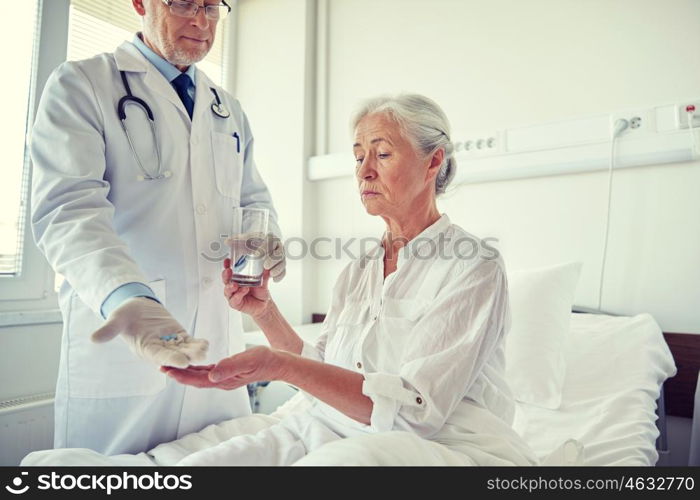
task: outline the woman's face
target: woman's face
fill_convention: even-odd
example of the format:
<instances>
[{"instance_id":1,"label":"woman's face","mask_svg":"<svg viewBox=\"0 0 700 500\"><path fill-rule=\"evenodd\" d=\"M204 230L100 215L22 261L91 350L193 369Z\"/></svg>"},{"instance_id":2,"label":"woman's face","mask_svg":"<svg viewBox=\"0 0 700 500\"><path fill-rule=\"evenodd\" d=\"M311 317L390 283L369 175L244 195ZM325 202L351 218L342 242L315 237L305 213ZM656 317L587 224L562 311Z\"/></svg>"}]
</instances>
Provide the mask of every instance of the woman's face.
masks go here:
<instances>
[{"instance_id":1,"label":"woman's face","mask_svg":"<svg viewBox=\"0 0 700 500\"><path fill-rule=\"evenodd\" d=\"M356 174L362 201L368 213L394 219L401 219L412 213L411 209L422 201L430 201L434 196L434 183L438 168L430 168L435 161L431 156L424 158L418 155L413 146L402 134L400 127L395 121L385 114L380 113L366 116L358 123L355 133L354 155L356 159Z\"/></svg>"}]
</instances>

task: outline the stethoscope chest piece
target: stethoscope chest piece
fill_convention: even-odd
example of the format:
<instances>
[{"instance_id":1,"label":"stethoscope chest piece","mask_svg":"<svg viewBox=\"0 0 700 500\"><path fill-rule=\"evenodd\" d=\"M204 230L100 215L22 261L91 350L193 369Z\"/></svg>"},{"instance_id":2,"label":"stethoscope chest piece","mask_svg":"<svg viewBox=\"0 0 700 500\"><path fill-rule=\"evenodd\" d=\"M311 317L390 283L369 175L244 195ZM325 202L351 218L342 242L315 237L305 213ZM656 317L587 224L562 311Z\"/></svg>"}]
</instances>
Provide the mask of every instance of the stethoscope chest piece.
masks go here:
<instances>
[{"instance_id":1,"label":"stethoscope chest piece","mask_svg":"<svg viewBox=\"0 0 700 500\"><path fill-rule=\"evenodd\" d=\"M214 95L216 101L211 104L211 109L214 114L221 118L226 119L230 117L230 113L223 105L216 89L210 86L210 89Z\"/></svg>"},{"instance_id":2,"label":"stethoscope chest piece","mask_svg":"<svg viewBox=\"0 0 700 500\"><path fill-rule=\"evenodd\" d=\"M224 108L222 104L218 103L214 102L216 103L212 103L211 108L213 113L218 116L225 119L230 117L230 112Z\"/></svg>"}]
</instances>

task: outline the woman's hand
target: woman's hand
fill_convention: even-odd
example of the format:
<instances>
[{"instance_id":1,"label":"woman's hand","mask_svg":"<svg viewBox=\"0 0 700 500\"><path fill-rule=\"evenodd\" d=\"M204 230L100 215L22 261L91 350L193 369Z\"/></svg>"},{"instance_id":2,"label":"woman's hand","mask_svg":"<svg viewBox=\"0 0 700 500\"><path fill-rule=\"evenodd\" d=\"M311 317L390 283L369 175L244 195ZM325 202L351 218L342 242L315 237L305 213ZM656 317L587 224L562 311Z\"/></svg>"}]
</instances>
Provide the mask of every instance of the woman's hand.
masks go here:
<instances>
[{"instance_id":1,"label":"woman's hand","mask_svg":"<svg viewBox=\"0 0 700 500\"><path fill-rule=\"evenodd\" d=\"M183 384L201 388L216 387L208 378L210 370L216 365L211 364L206 366L196 365L191 365L186 368L176 368L169 366L161 366L159 370ZM225 387L218 387L223 389L229 389Z\"/></svg>"},{"instance_id":2,"label":"woman's hand","mask_svg":"<svg viewBox=\"0 0 700 500\"><path fill-rule=\"evenodd\" d=\"M284 366L282 354L265 346L258 346L224 359L215 365L197 366L191 366L187 368L161 367L161 371L183 384L201 388L216 388L226 390L231 390L255 382L277 380L282 378L284 371Z\"/></svg>"},{"instance_id":3,"label":"woman's hand","mask_svg":"<svg viewBox=\"0 0 700 500\"><path fill-rule=\"evenodd\" d=\"M268 287L268 283L270 274L270 270L264 270L262 284L257 287L251 287L241 286L236 283L231 281L233 274L231 267L231 259L227 258L224 261L224 269L221 274L224 285L224 294L231 308L247 314L254 318L263 314L267 309L271 302L271 298Z\"/></svg>"}]
</instances>

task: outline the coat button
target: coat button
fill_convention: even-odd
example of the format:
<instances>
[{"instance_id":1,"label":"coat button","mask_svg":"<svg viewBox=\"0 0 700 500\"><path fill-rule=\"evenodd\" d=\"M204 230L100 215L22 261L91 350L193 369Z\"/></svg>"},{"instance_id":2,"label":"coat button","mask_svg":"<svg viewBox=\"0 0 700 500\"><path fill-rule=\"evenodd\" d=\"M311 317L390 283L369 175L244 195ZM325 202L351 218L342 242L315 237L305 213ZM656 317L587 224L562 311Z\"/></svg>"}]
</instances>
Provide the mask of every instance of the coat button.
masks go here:
<instances>
[{"instance_id":1,"label":"coat button","mask_svg":"<svg viewBox=\"0 0 700 500\"><path fill-rule=\"evenodd\" d=\"M361 369L362 368L362 364L361 362L357 362L356 365L358 369Z\"/></svg>"},{"instance_id":2,"label":"coat button","mask_svg":"<svg viewBox=\"0 0 700 500\"><path fill-rule=\"evenodd\" d=\"M198 204L196 208L196 212L201 215L202 215L206 214L207 210L205 205L203 204Z\"/></svg>"},{"instance_id":3,"label":"coat button","mask_svg":"<svg viewBox=\"0 0 700 500\"><path fill-rule=\"evenodd\" d=\"M202 279L202 283L204 286L208 286L212 283L212 279L211 278L207 276Z\"/></svg>"},{"instance_id":4,"label":"coat button","mask_svg":"<svg viewBox=\"0 0 700 500\"><path fill-rule=\"evenodd\" d=\"M421 397L416 397L416 400L417 404L421 405L423 401Z\"/></svg>"}]
</instances>

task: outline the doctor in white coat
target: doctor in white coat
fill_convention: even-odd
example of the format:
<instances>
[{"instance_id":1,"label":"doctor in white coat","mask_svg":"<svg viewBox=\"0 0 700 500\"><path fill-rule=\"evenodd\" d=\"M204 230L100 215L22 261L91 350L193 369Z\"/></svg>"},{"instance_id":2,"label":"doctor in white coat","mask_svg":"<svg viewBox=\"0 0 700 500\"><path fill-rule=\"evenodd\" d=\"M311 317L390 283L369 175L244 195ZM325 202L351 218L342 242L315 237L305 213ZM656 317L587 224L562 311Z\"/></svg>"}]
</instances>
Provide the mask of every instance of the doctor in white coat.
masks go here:
<instances>
[{"instance_id":1,"label":"doctor in white coat","mask_svg":"<svg viewBox=\"0 0 700 500\"><path fill-rule=\"evenodd\" d=\"M241 314L231 314L216 282L225 250L222 244L231 227L233 206L250 206L270 208L272 234L280 235L270 195L253 162L253 135L239 103L193 65L205 57L213 43L217 21L231 10L226 4L203 0L132 0L136 12L143 17L143 31L111 53L60 65L50 78L43 93L33 132L32 226L36 242L57 273L66 277L58 296L64 324L55 406L55 447L87 447L106 454L136 453L223 420L251 413L246 387L233 391L216 391L182 386L159 371L158 365L187 366L190 362L217 361L243 349ZM284 275L284 252L278 238L270 247L265 266L278 281Z\"/></svg>"}]
</instances>

